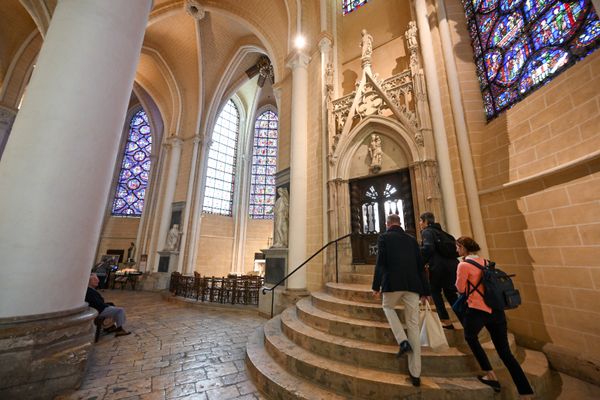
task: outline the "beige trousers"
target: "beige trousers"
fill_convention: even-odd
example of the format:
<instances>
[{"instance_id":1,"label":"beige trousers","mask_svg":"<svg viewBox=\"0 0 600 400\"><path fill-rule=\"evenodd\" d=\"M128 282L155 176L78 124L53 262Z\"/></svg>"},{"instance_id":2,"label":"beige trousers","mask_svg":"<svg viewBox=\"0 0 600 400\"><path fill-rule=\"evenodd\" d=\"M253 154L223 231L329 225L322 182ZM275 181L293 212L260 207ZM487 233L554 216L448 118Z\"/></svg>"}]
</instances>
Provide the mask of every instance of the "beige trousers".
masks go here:
<instances>
[{"instance_id":1,"label":"beige trousers","mask_svg":"<svg viewBox=\"0 0 600 400\"><path fill-rule=\"evenodd\" d=\"M419 328L419 303L420 297L417 293L405 291L400 291L396 292L384 292L382 299L382 307L398 344L408 339L413 351L408 353L408 367L411 375L415 377L420 377L421 373L421 350ZM393 308L401 302L404 304L404 316L407 332L405 334L402 324Z\"/></svg>"}]
</instances>

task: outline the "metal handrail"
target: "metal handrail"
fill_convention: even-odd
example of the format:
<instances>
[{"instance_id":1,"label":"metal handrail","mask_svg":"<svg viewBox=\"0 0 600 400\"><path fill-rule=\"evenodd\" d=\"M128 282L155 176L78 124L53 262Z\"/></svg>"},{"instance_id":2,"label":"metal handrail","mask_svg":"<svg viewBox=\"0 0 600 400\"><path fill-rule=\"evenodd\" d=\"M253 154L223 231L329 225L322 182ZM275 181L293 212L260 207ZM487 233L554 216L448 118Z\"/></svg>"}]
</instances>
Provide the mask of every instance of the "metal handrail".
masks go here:
<instances>
[{"instance_id":1,"label":"metal handrail","mask_svg":"<svg viewBox=\"0 0 600 400\"><path fill-rule=\"evenodd\" d=\"M350 233L343 236L328 243L322 247L301 264L277 283L273 286L269 288L265 287L262 288L262 294L265 295L269 291L273 292L271 304L271 317L273 317L274 301L275 296L273 290L278 286L285 281L292 275L301 268L309 262L326 248L335 243L335 248L336 252L335 254L336 282L337 284L339 279L338 274L338 242L344 239L353 235L355 233Z\"/></svg>"}]
</instances>

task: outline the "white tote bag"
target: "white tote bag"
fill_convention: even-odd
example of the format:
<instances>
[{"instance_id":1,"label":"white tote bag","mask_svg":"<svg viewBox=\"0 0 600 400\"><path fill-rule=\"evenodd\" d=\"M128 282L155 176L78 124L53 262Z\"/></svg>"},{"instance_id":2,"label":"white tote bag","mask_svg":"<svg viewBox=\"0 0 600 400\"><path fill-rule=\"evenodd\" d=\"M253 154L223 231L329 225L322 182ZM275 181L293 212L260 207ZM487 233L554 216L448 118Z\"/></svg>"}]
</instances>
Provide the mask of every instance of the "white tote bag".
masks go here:
<instances>
[{"instance_id":1,"label":"white tote bag","mask_svg":"<svg viewBox=\"0 0 600 400\"><path fill-rule=\"evenodd\" d=\"M428 301L426 301L422 326L420 336L421 346L429 346L434 352L442 352L448 349L449 347L441 322L436 312L432 310Z\"/></svg>"}]
</instances>

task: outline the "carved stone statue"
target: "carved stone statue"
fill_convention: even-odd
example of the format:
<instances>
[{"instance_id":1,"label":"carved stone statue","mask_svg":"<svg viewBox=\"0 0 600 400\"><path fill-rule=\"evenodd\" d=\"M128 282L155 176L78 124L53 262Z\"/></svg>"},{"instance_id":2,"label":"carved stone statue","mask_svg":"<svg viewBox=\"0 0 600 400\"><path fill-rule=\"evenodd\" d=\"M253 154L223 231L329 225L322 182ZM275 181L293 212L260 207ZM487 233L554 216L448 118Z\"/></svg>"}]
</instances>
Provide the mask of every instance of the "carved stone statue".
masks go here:
<instances>
[{"instance_id":1,"label":"carved stone statue","mask_svg":"<svg viewBox=\"0 0 600 400\"><path fill-rule=\"evenodd\" d=\"M371 159L370 169L373 173L377 173L381 170L382 162L382 147L381 140L380 136L376 134L371 134L371 142L368 149L369 155Z\"/></svg>"},{"instance_id":2,"label":"carved stone statue","mask_svg":"<svg viewBox=\"0 0 600 400\"><path fill-rule=\"evenodd\" d=\"M181 233L179 229L179 224L173 224L167 235L166 242L165 250L172 251L177 251L179 246L179 241Z\"/></svg>"},{"instance_id":3,"label":"carved stone statue","mask_svg":"<svg viewBox=\"0 0 600 400\"><path fill-rule=\"evenodd\" d=\"M332 99L333 85L333 80L334 76L333 65L330 63L328 63L326 68L325 75L325 83L328 99Z\"/></svg>"},{"instance_id":4,"label":"carved stone statue","mask_svg":"<svg viewBox=\"0 0 600 400\"><path fill-rule=\"evenodd\" d=\"M130 246L127 251L127 261L129 262L133 262L135 258L136 248L135 243L131 241Z\"/></svg>"},{"instance_id":5,"label":"carved stone statue","mask_svg":"<svg viewBox=\"0 0 600 400\"><path fill-rule=\"evenodd\" d=\"M289 197L287 189L283 188L277 188L279 197L275 203L274 209L275 221L274 238L272 247L288 247L288 235L289 213Z\"/></svg>"},{"instance_id":6,"label":"carved stone statue","mask_svg":"<svg viewBox=\"0 0 600 400\"><path fill-rule=\"evenodd\" d=\"M367 33L367 29L363 29L361 32L361 39L360 46L362 50L362 58L365 59L370 59L373 50L372 45L373 39L371 35Z\"/></svg>"},{"instance_id":7,"label":"carved stone statue","mask_svg":"<svg viewBox=\"0 0 600 400\"><path fill-rule=\"evenodd\" d=\"M405 33L405 35L409 49L417 48L418 46L417 35L417 26L415 22L416 21L410 21L408 24L408 29Z\"/></svg>"}]
</instances>

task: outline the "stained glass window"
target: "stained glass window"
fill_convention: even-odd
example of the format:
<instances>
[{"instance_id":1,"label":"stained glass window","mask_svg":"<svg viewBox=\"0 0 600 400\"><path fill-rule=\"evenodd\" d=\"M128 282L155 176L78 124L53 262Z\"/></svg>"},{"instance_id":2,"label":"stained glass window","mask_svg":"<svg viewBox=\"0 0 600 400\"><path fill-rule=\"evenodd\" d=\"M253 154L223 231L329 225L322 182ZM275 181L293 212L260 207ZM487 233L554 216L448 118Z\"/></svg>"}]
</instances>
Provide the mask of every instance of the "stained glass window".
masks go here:
<instances>
[{"instance_id":1,"label":"stained glass window","mask_svg":"<svg viewBox=\"0 0 600 400\"><path fill-rule=\"evenodd\" d=\"M210 148L207 163L206 181L203 208L204 212L231 216L234 190L234 180L236 161L236 152L239 127L239 112L233 101L229 100L224 107L217 120L212 137L212 144Z\"/></svg>"},{"instance_id":2,"label":"stained glass window","mask_svg":"<svg viewBox=\"0 0 600 400\"><path fill-rule=\"evenodd\" d=\"M125 147L124 154L115 195L112 208L112 215L121 216L141 216L143 209L145 196L151 165L151 146L152 140L151 131L147 115L142 108L134 114L130 122L128 137Z\"/></svg>"},{"instance_id":3,"label":"stained glass window","mask_svg":"<svg viewBox=\"0 0 600 400\"><path fill-rule=\"evenodd\" d=\"M342 0L342 7L343 13L344 15L349 13L362 6L367 3L368 0Z\"/></svg>"},{"instance_id":4,"label":"stained glass window","mask_svg":"<svg viewBox=\"0 0 600 400\"><path fill-rule=\"evenodd\" d=\"M258 219L273 219L273 209L275 201L275 176L277 157L278 133L278 119L277 114L272 111L265 111L258 116L255 123L255 130L254 134L251 177L251 186L249 206L249 213L251 218Z\"/></svg>"},{"instance_id":5,"label":"stained glass window","mask_svg":"<svg viewBox=\"0 0 600 400\"><path fill-rule=\"evenodd\" d=\"M600 46L600 22L591 0L463 0L468 23L468 28L474 51L476 68L484 101L486 115L489 120L516 103L563 71L570 65L582 59Z\"/></svg>"}]
</instances>

